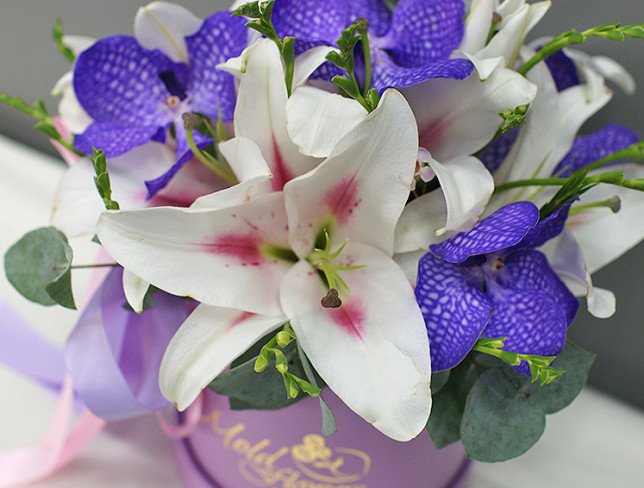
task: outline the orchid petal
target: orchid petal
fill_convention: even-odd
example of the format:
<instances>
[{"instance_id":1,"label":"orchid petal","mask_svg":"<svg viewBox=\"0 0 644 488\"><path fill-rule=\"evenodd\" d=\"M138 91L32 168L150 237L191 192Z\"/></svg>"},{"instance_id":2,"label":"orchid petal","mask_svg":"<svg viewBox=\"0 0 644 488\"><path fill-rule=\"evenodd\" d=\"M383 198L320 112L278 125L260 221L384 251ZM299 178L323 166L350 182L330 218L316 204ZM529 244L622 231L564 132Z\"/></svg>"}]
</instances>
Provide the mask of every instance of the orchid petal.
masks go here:
<instances>
[{"instance_id":1,"label":"orchid petal","mask_svg":"<svg viewBox=\"0 0 644 488\"><path fill-rule=\"evenodd\" d=\"M546 245L542 250L546 255L552 268L568 287L578 295L586 296L588 311L594 316L600 318L608 318L616 312L616 296L610 291L594 287L590 274L588 273L581 248L569 231L564 231L559 238Z\"/></svg>"},{"instance_id":2,"label":"orchid petal","mask_svg":"<svg viewBox=\"0 0 644 488\"><path fill-rule=\"evenodd\" d=\"M611 94L595 74L588 71L588 75L593 81L586 85L578 85L559 93L545 63L540 63L531 70L528 76L540 89L532 104L525 123L513 148L496 175L499 180L510 181L540 177L550 177L556 166L571 148L575 137L581 126L586 120L610 100ZM507 198L511 199L521 195L523 191L509 192ZM526 56L531 53L525 50Z\"/></svg>"},{"instance_id":3,"label":"orchid petal","mask_svg":"<svg viewBox=\"0 0 644 488\"><path fill-rule=\"evenodd\" d=\"M389 90L383 96L378 107L339 142L327 160L310 173L288 183L285 188L287 210L289 222L289 241L294 252L302 258L306 258L312 250L319 235L326 229L335 243L348 239L372 245L391 257L393 250L395 224L403 211L415 169L417 154L417 128L411 110L400 92Z\"/></svg>"},{"instance_id":4,"label":"orchid petal","mask_svg":"<svg viewBox=\"0 0 644 488\"><path fill-rule=\"evenodd\" d=\"M338 259L338 265L367 264L366 268L347 271L341 275L353 292L342 298L344 302L340 308L323 308L320 302L327 290L308 262L300 260L285 277L281 292L281 302L302 348L319 374L333 391L354 411L389 437L401 441L410 440L420 433L426 424L431 407L429 346L423 320L408 280L398 266L380 251L367 245L350 242Z\"/></svg>"},{"instance_id":5,"label":"orchid petal","mask_svg":"<svg viewBox=\"0 0 644 488\"><path fill-rule=\"evenodd\" d=\"M432 370L439 371L452 368L462 361L472 348L490 319L492 312L492 305L489 299L481 290L481 285L475 282L466 267L454 266L428 253L419 260L418 280L415 292L417 300L424 318L430 342Z\"/></svg>"},{"instance_id":6,"label":"orchid petal","mask_svg":"<svg viewBox=\"0 0 644 488\"><path fill-rule=\"evenodd\" d=\"M565 49L566 54L578 64L585 64L602 76L614 83L628 95L633 95L636 90L636 83L634 77L619 63L610 57L602 56L591 56L584 52L572 49Z\"/></svg>"},{"instance_id":7,"label":"orchid petal","mask_svg":"<svg viewBox=\"0 0 644 488\"><path fill-rule=\"evenodd\" d=\"M272 20L280 37L289 36L304 40L320 40L332 44L340 35L343 29L347 28L350 23L350 12L348 2L343 1L319 2L319 0L279 0L274 6Z\"/></svg>"},{"instance_id":8,"label":"orchid petal","mask_svg":"<svg viewBox=\"0 0 644 488\"><path fill-rule=\"evenodd\" d=\"M240 54L247 44L247 32L243 18L232 17L226 11L214 13L206 19L198 32L186 38L187 47L191 62L192 92L194 106L196 110L215 119L219 117L226 122L232 120L236 96L233 76L216 68L218 64Z\"/></svg>"},{"instance_id":9,"label":"orchid petal","mask_svg":"<svg viewBox=\"0 0 644 488\"><path fill-rule=\"evenodd\" d=\"M562 50L549 56L544 60L553 77L558 91L560 92L569 88L580 84L581 82L575 62L568 56L566 52Z\"/></svg>"},{"instance_id":10,"label":"orchid petal","mask_svg":"<svg viewBox=\"0 0 644 488\"><path fill-rule=\"evenodd\" d=\"M156 1L139 8L134 21L134 34L139 44L149 50L157 49L161 51L174 61L188 64L189 60L185 37L192 35L200 29L202 21L188 10L182 6L161 1Z\"/></svg>"},{"instance_id":11,"label":"orchid petal","mask_svg":"<svg viewBox=\"0 0 644 488\"><path fill-rule=\"evenodd\" d=\"M509 154L520 132L520 128L517 127L493 139L482 151L479 156L480 160L491 173L494 174Z\"/></svg>"},{"instance_id":12,"label":"orchid petal","mask_svg":"<svg viewBox=\"0 0 644 488\"><path fill-rule=\"evenodd\" d=\"M163 132L163 128L158 126L150 126L136 125L129 126L118 123L97 123L95 122L87 127L87 129L81 134L76 135L74 139L74 146L76 150L88 155L92 154L94 148L99 148L110 158L121 156L137 147L147 143L154 139L161 132Z\"/></svg>"},{"instance_id":13,"label":"orchid petal","mask_svg":"<svg viewBox=\"0 0 644 488\"><path fill-rule=\"evenodd\" d=\"M511 70L499 67L483 82L476 75L459 82L448 80L432 80L420 86L405 91L417 118L420 131L421 145L427 148L436 159L445 162L458 157L473 154L487 144L497 132L503 121L500 112L530 103L535 99L537 88L522 76Z\"/></svg>"},{"instance_id":14,"label":"orchid petal","mask_svg":"<svg viewBox=\"0 0 644 488\"><path fill-rule=\"evenodd\" d=\"M436 234L437 230L444 225L447 217L447 206L443 190L439 189L420 196L406 205L401 216L396 225L394 249L396 253L404 253L421 250L426 251L429 245L440 241Z\"/></svg>"},{"instance_id":15,"label":"orchid petal","mask_svg":"<svg viewBox=\"0 0 644 488\"><path fill-rule=\"evenodd\" d=\"M286 106L288 126L288 133L295 144L299 146L300 152L305 155L316 157L328 157L339 140L349 132L369 114L357 101L313 87L304 86L296 89L288 101Z\"/></svg>"},{"instance_id":16,"label":"orchid petal","mask_svg":"<svg viewBox=\"0 0 644 488\"><path fill-rule=\"evenodd\" d=\"M281 312L278 296L279 285L291 264L275 257L266 248L288 250L283 194L272 193L238 206L219 210L195 210L166 207L132 211L104 213L99 220L97 231L102 244L114 259L130 271L159 288L179 296L189 296L209 305L233 308L275 316Z\"/></svg>"},{"instance_id":17,"label":"orchid petal","mask_svg":"<svg viewBox=\"0 0 644 488\"><path fill-rule=\"evenodd\" d=\"M128 303L136 313L141 314L143 311L145 297L150 287L150 283L140 278L127 270L124 270L122 279L124 295Z\"/></svg>"},{"instance_id":18,"label":"orchid petal","mask_svg":"<svg viewBox=\"0 0 644 488\"><path fill-rule=\"evenodd\" d=\"M429 246L432 253L450 263L462 263L471 257L499 251L509 248L520 242L539 221L539 210L532 202L517 202L503 207L477 223L470 231L460 233L440 243Z\"/></svg>"},{"instance_id":19,"label":"orchid petal","mask_svg":"<svg viewBox=\"0 0 644 488\"><path fill-rule=\"evenodd\" d=\"M644 193L607 185L599 185L588 192L581 197L581 203L586 203L605 200L616 195L621 199L621 210L616 214L605 208L590 209L569 218L566 224L583 250L589 272L593 274L597 271L617 258L642 241L644 237ZM636 165L622 165L611 169L615 171L623 171L627 179L644 178L644 168ZM598 238L598 236L610 236L610 238Z\"/></svg>"},{"instance_id":20,"label":"orchid petal","mask_svg":"<svg viewBox=\"0 0 644 488\"><path fill-rule=\"evenodd\" d=\"M236 135L249 138L258 145L271 170L273 177L271 181L274 190L281 190L286 182L313 169L319 160L300 154L298 147L291 141L287 131L286 104L288 99L280 53L274 42L267 39L260 39L253 46L247 55L246 67L240 83L234 122Z\"/></svg>"},{"instance_id":21,"label":"orchid petal","mask_svg":"<svg viewBox=\"0 0 644 488\"><path fill-rule=\"evenodd\" d=\"M398 66L407 68L425 66L431 63L446 59L459 44L463 35L464 3L460 0L400 0L394 11L390 30L382 41L382 48L386 48Z\"/></svg>"},{"instance_id":22,"label":"orchid petal","mask_svg":"<svg viewBox=\"0 0 644 488\"><path fill-rule=\"evenodd\" d=\"M231 207L245 202L260 194L264 185L272 176L271 172L258 147L252 140L242 137L237 137L219 144L220 152L226 159L238 178L240 183L229 188L223 189L197 199L191 207L196 208L207 208L214 209Z\"/></svg>"},{"instance_id":23,"label":"orchid petal","mask_svg":"<svg viewBox=\"0 0 644 488\"><path fill-rule=\"evenodd\" d=\"M202 304L187 318L170 342L161 363L159 379L161 391L166 398L175 404L180 411L185 410L199 395L203 389L235 359L261 338L284 323L285 319L279 316L270 317L232 309L212 307Z\"/></svg>"},{"instance_id":24,"label":"orchid petal","mask_svg":"<svg viewBox=\"0 0 644 488\"><path fill-rule=\"evenodd\" d=\"M428 152L424 151L426 155L422 162L426 162L435 172L439 180L446 200L447 214L447 220L443 227L437 230L437 235L441 235L447 232L458 232L470 229L484 210L494 191L494 178L480 160L471 156L465 156L454 159L442 164L432 158Z\"/></svg>"}]
</instances>

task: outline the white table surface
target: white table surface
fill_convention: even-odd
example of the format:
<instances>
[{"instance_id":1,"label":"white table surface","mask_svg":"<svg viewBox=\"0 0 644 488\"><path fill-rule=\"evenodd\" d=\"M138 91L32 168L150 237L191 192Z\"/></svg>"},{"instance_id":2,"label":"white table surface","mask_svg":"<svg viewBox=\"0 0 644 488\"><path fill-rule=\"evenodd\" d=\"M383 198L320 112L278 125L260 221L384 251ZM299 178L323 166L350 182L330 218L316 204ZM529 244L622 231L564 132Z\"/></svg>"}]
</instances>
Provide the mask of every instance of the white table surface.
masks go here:
<instances>
[{"instance_id":1,"label":"white table surface","mask_svg":"<svg viewBox=\"0 0 644 488\"><path fill-rule=\"evenodd\" d=\"M569 408L548 417L545 433L537 445L520 458L503 463L493 464L475 463L470 488L644 488L644 413L594 389L587 388ZM180 488L180 484L173 464L172 443L160 433L153 415L142 419L114 424L100 435L65 469L48 479L30 486L34 488L159 488ZM65 168L51 159L0 136L0 253L4 254L7 248L26 232L47 224L55 185ZM0 364L0 449L34 444L42 435L55 400L51 395ZM75 320L76 313L59 308L46 308L28 302L15 292L2 273L0 281L0 298L11 305L48 338L62 345ZM91 255L91 247L82 247L76 250L80 260ZM84 279L74 275L80 296Z\"/></svg>"}]
</instances>

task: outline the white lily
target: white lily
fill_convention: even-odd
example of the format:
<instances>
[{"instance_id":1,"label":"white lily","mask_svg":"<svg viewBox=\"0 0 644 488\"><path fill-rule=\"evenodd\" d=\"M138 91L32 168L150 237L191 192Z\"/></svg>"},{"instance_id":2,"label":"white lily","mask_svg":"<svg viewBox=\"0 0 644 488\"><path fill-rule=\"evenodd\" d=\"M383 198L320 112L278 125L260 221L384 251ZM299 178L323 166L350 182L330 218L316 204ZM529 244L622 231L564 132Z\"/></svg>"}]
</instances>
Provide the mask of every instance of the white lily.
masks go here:
<instances>
[{"instance_id":1,"label":"white lily","mask_svg":"<svg viewBox=\"0 0 644 488\"><path fill-rule=\"evenodd\" d=\"M416 164L417 128L409 106L397 91L386 91L378 108L341 139L327 160L310 172L286 183L284 191L270 193L233 207L214 210L160 208L102 214L98 228L99 238L111 255L128 270L172 294L191 296L202 302L170 343L161 370L162 392L181 409L186 408L212 379L257 339L289 320L307 357L327 384L348 406L388 436L398 440L409 440L423 430L431 409L429 348L424 322L410 285L403 272L392 259L395 225L403 209ZM328 290L318 270L326 270L337 283L343 303L340 308L324 308L320 302ZM330 237L328 252L313 249L326 231Z\"/></svg>"}]
</instances>

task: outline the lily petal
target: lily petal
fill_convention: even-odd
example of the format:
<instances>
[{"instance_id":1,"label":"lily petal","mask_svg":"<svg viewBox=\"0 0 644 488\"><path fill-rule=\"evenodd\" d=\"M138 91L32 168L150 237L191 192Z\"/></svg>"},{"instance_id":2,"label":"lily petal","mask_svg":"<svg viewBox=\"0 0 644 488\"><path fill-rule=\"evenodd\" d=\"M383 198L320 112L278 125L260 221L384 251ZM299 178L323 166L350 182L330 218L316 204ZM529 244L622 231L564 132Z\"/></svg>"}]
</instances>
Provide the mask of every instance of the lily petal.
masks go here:
<instances>
[{"instance_id":1,"label":"lily petal","mask_svg":"<svg viewBox=\"0 0 644 488\"><path fill-rule=\"evenodd\" d=\"M394 248L396 253L404 253L421 250L426 251L429 245L441 242L437 236L436 231L443 226L447 217L447 207L443 190L439 188L412 201L405 208L396 226Z\"/></svg>"},{"instance_id":2,"label":"lily petal","mask_svg":"<svg viewBox=\"0 0 644 488\"><path fill-rule=\"evenodd\" d=\"M188 63L189 60L185 38L197 32L201 26L202 21L188 10L182 6L161 1L157 1L139 8L134 21L134 34L140 45L147 49L157 49L162 51L171 59L176 62Z\"/></svg>"},{"instance_id":3,"label":"lily petal","mask_svg":"<svg viewBox=\"0 0 644 488\"><path fill-rule=\"evenodd\" d=\"M460 50L466 53L475 53L484 47L489 36L493 18L495 4L495 0L473 0L468 14L465 20L465 28L463 38L459 47Z\"/></svg>"},{"instance_id":4,"label":"lily petal","mask_svg":"<svg viewBox=\"0 0 644 488\"><path fill-rule=\"evenodd\" d=\"M272 193L238 206L219 210L200 210L163 207L132 211L104 213L99 220L96 232L109 254L127 269L161 289L178 296L190 296L209 305L233 308L275 316L281 312L279 301L279 286L291 263L278 259L269 250L288 249L284 203L282 193Z\"/></svg>"},{"instance_id":5,"label":"lily petal","mask_svg":"<svg viewBox=\"0 0 644 488\"><path fill-rule=\"evenodd\" d=\"M471 156L464 156L449 161L445 164L440 163L431 157L428 151L421 151L422 162L426 162L435 172L440 182L446 199L447 213L447 219L445 225L436 231L438 236L448 232L458 232L471 229L480 215L482 214L494 191L494 178L480 160Z\"/></svg>"},{"instance_id":6,"label":"lily petal","mask_svg":"<svg viewBox=\"0 0 644 488\"><path fill-rule=\"evenodd\" d=\"M426 424L431 407L429 346L424 323L410 284L401 269L379 250L366 245L350 242L340 257L338 264L368 264L366 268L344 272L342 276L352 291L340 308L328 309L322 307L320 300L327 290L308 262L301 261L292 268L282 285L281 298L285 313L290 320L299 342L312 364L331 389L354 411L389 437L401 441L410 440L420 433Z\"/></svg>"},{"instance_id":7,"label":"lily petal","mask_svg":"<svg viewBox=\"0 0 644 488\"><path fill-rule=\"evenodd\" d=\"M124 270L122 279L124 294L128 303L136 313L141 314L143 311L144 299L150 287L150 283L140 278L127 270Z\"/></svg>"},{"instance_id":8,"label":"lily petal","mask_svg":"<svg viewBox=\"0 0 644 488\"><path fill-rule=\"evenodd\" d=\"M198 397L202 390L236 358L265 335L285 322L285 318L280 316L264 316L232 309L212 307L202 304L197 307L181 326L168 345L160 367L159 379L161 391L166 398L175 404L180 411L185 410Z\"/></svg>"},{"instance_id":9,"label":"lily petal","mask_svg":"<svg viewBox=\"0 0 644 488\"><path fill-rule=\"evenodd\" d=\"M248 50L245 71L241 77L234 120L235 134L253 140L259 147L270 168L273 175L271 182L274 190L281 190L286 182L311 170L318 164L319 160L300 154L298 147L291 140L287 131L286 104L288 99L280 53L274 42L267 39L260 39Z\"/></svg>"},{"instance_id":10,"label":"lily petal","mask_svg":"<svg viewBox=\"0 0 644 488\"><path fill-rule=\"evenodd\" d=\"M288 126L288 132L294 143L298 145L302 154L315 157L328 157L339 140L343 137L367 116L368 112L357 101L313 87L304 86L295 90L286 105Z\"/></svg>"},{"instance_id":11,"label":"lily petal","mask_svg":"<svg viewBox=\"0 0 644 488\"><path fill-rule=\"evenodd\" d=\"M293 88L299 87L307 82L309 77L323 64L326 62L326 55L335 49L329 46L317 46L305 51L296 57L293 78Z\"/></svg>"},{"instance_id":12,"label":"lily petal","mask_svg":"<svg viewBox=\"0 0 644 488\"><path fill-rule=\"evenodd\" d=\"M252 140L242 137L237 137L219 144L220 151L232 168L239 180L239 184L210 194L197 199L193 204L191 208L207 208L214 209L231 207L248 201L262 193L262 188L266 189L264 183L271 178L272 174L257 145Z\"/></svg>"},{"instance_id":13,"label":"lily petal","mask_svg":"<svg viewBox=\"0 0 644 488\"><path fill-rule=\"evenodd\" d=\"M393 253L394 230L408 197L417 159L417 130L411 109L401 94L389 89L383 96L378 107L339 142L327 160L310 173L288 183L285 188L287 210L289 221L289 240L292 248L299 257L305 258L313 249L317 237L325 228L336 243L348 239L372 245L391 257Z\"/></svg>"}]
</instances>

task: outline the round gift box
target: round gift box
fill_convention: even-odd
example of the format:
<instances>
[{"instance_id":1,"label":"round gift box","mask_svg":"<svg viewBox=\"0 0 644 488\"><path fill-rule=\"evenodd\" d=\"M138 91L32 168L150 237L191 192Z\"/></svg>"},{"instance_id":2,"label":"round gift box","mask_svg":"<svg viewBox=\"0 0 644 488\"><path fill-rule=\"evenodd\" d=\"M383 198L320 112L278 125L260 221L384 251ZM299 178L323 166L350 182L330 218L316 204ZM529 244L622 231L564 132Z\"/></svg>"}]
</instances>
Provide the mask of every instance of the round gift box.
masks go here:
<instances>
[{"instance_id":1,"label":"round gift box","mask_svg":"<svg viewBox=\"0 0 644 488\"><path fill-rule=\"evenodd\" d=\"M325 398L336 418L338 431L330 437L321 436L321 414L318 400L310 397L285 409L266 411L251 410L237 411L230 410L227 398L208 393L201 421L191 436L176 443L176 450L181 476L187 488L242 488L265 487L288 488L465 488L469 464L461 444L457 443L440 450L434 447L428 434L424 432L410 442L399 442L389 439L350 410L336 397L326 393Z\"/></svg>"}]
</instances>

